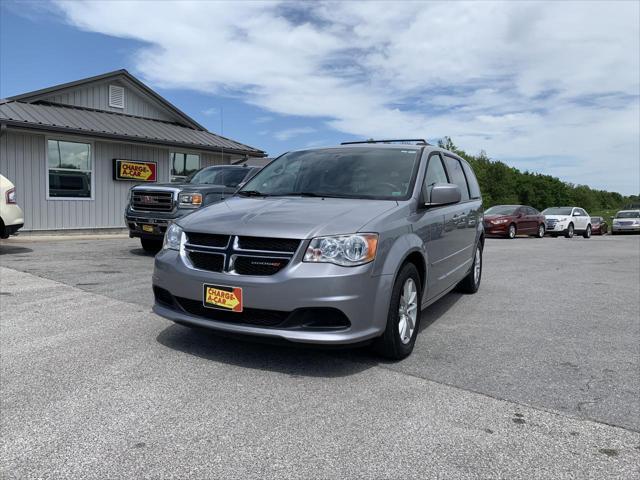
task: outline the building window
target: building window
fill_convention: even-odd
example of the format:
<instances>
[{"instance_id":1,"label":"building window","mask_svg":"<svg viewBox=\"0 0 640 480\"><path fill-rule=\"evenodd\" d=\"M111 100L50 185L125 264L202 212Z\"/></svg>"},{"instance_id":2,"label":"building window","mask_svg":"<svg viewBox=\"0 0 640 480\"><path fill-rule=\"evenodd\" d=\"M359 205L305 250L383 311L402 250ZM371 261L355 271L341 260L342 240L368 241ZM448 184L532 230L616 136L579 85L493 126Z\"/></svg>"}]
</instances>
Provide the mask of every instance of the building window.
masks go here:
<instances>
[{"instance_id":1,"label":"building window","mask_svg":"<svg viewBox=\"0 0 640 480\"><path fill-rule=\"evenodd\" d=\"M91 198L92 169L91 144L57 140L48 140L48 177L49 181L48 192L50 198Z\"/></svg>"},{"instance_id":2,"label":"building window","mask_svg":"<svg viewBox=\"0 0 640 480\"><path fill-rule=\"evenodd\" d=\"M200 169L200 156L196 154L181 153L177 152L173 152L170 154L171 176L171 182L177 182L185 180L188 176Z\"/></svg>"}]
</instances>

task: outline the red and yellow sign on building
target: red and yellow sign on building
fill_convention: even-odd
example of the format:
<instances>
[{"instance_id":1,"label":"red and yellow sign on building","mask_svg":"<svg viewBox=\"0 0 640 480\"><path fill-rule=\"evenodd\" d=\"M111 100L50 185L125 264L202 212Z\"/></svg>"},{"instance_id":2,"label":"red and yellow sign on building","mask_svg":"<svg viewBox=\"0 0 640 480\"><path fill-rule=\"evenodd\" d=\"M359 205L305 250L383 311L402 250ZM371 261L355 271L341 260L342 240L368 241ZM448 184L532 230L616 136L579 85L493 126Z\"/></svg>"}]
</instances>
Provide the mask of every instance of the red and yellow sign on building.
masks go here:
<instances>
[{"instance_id":1,"label":"red and yellow sign on building","mask_svg":"<svg viewBox=\"0 0 640 480\"><path fill-rule=\"evenodd\" d=\"M157 182L157 164L154 162L149 162L129 160L119 159L114 159L114 180L125 180L143 182Z\"/></svg>"}]
</instances>

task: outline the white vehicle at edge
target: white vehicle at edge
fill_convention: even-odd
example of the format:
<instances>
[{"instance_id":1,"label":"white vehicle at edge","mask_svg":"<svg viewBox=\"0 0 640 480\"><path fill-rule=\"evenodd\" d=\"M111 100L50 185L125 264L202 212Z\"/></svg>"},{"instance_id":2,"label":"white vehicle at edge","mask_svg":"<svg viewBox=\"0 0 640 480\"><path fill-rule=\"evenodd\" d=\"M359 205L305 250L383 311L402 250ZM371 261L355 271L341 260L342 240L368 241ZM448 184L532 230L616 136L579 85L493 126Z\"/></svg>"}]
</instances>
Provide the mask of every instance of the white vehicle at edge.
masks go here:
<instances>
[{"instance_id":1,"label":"white vehicle at edge","mask_svg":"<svg viewBox=\"0 0 640 480\"><path fill-rule=\"evenodd\" d=\"M591 219L588 213L584 209L577 207L551 207L544 210L542 213L545 217L546 229L546 234L555 237L563 235L567 238L571 238L576 234L581 234L585 238L591 238Z\"/></svg>"},{"instance_id":2,"label":"white vehicle at edge","mask_svg":"<svg viewBox=\"0 0 640 480\"><path fill-rule=\"evenodd\" d=\"M640 209L619 210L614 218L612 224L611 233L614 234L625 232L640 232Z\"/></svg>"},{"instance_id":3,"label":"white vehicle at edge","mask_svg":"<svg viewBox=\"0 0 640 480\"><path fill-rule=\"evenodd\" d=\"M5 239L14 234L24 225L24 217L22 209L16 204L16 190L12 182L0 174L0 238Z\"/></svg>"}]
</instances>

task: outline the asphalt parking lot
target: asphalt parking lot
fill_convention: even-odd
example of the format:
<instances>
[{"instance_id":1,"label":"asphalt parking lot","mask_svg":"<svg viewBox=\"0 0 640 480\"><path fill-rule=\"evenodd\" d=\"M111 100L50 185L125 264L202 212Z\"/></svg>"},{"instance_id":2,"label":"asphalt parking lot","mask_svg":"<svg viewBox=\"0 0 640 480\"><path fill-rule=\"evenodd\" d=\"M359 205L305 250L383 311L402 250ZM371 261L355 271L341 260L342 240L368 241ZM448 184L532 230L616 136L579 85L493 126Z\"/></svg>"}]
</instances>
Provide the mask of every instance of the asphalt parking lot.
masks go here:
<instances>
[{"instance_id":1,"label":"asphalt parking lot","mask_svg":"<svg viewBox=\"0 0 640 480\"><path fill-rule=\"evenodd\" d=\"M151 313L150 278L154 259L128 238L39 240L19 237L0 244L1 449L3 478L589 478L637 478L640 469L640 235L592 238L487 240L481 291L472 297L453 293L424 311L422 329L412 356L398 364L382 361L366 351L290 348L233 340L175 325Z\"/></svg>"}]
</instances>

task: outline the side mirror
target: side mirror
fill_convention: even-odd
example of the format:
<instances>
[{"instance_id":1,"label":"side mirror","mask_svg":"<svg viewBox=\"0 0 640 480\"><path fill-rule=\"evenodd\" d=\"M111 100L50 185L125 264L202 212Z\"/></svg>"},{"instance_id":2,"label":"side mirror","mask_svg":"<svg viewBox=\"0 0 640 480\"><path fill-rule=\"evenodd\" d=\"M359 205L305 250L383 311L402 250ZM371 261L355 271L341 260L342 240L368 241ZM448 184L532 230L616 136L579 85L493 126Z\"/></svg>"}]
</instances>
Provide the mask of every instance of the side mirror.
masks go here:
<instances>
[{"instance_id":1,"label":"side mirror","mask_svg":"<svg viewBox=\"0 0 640 480\"><path fill-rule=\"evenodd\" d=\"M425 204L425 206L429 207L453 204L460 202L461 198L461 191L458 185L447 183L439 183L432 186L430 197Z\"/></svg>"}]
</instances>

